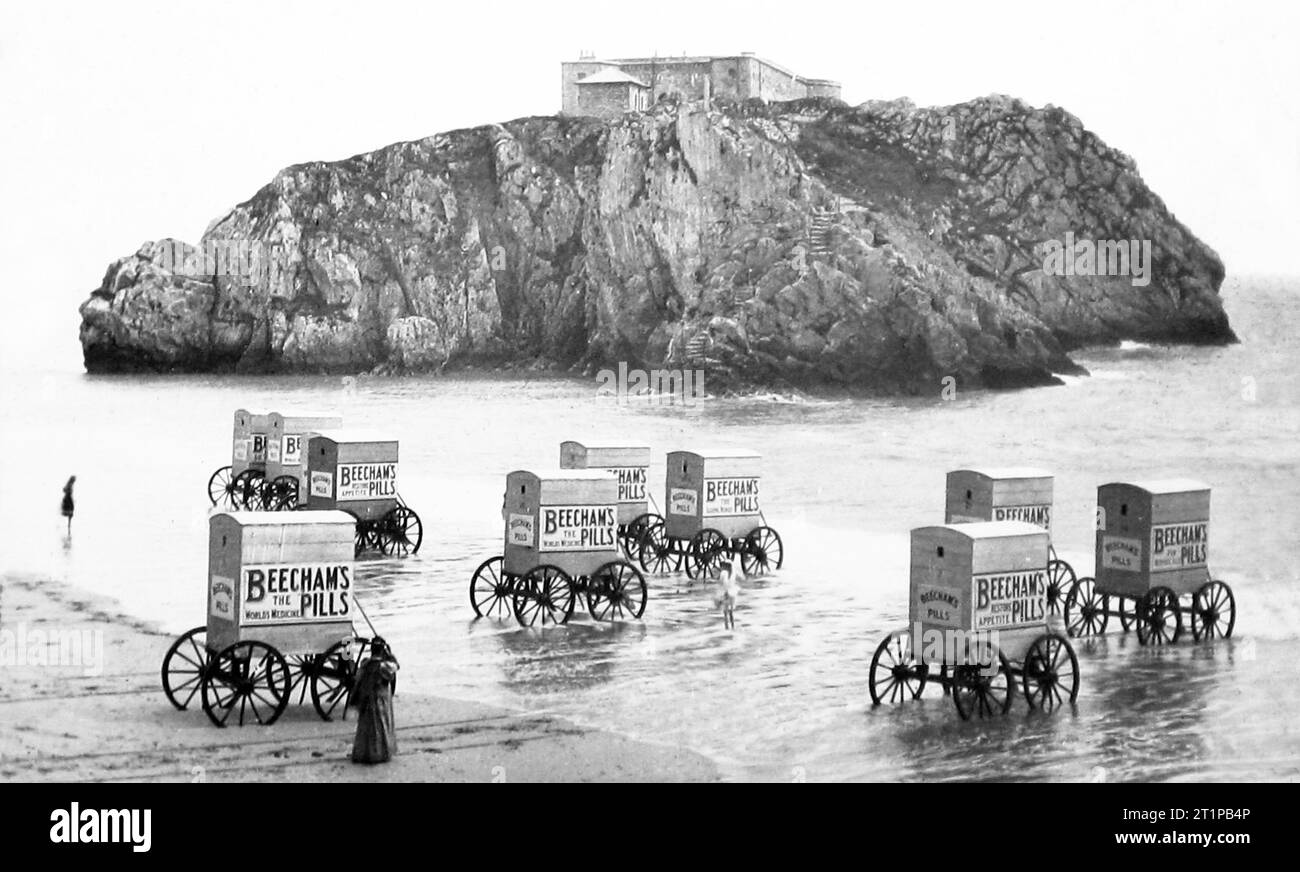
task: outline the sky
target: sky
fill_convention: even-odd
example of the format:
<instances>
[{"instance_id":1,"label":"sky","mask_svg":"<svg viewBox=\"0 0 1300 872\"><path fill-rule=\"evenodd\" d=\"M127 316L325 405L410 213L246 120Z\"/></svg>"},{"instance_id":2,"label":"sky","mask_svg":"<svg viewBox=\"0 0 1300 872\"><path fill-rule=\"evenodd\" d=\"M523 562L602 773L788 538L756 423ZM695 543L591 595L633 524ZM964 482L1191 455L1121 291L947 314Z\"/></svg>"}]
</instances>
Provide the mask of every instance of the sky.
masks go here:
<instances>
[{"instance_id":1,"label":"sky","mask_svg":"<svg viewBox=\"0 0 1300 872\"><path fill-rule=\"evenodd\" d=\"M559 111L560 62L590 50L599 57L755 52L804 75L839 80L849 103L908 96L920 105L945 105L997 92L1066 108L1109 144L1133 156L1144 178L1180 220L1222 256L1230 275L1300 274L1292 258L1300 228L1300 60L1297 4L1285 2L1094 2L1083 4L928 2L599 2L465 3L367 2L18 2L0 0L0 261L7 269L0 291L8 314L0 328L0 370L79 361L77 307L99 283L108 265L151 239L174 237L195 242L211 221L250 196L287 164L345 157L449 129Z\"/></svg>"}]
</instances>

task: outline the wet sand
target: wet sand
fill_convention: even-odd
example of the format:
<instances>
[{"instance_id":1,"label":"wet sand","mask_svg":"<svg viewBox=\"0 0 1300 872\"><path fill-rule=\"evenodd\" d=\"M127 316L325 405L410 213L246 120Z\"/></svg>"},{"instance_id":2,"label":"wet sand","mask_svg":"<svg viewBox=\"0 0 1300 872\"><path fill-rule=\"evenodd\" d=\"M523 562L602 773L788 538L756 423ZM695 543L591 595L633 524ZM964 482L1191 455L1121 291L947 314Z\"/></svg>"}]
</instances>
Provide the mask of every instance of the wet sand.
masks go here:
<instances>
[{"instance_id":1,"label":"wet sand","mask_svg":"<svg viewBox=\"0 0 1300 872\"><path fill-rule=\"evenodd\" d=\"M274 726L213 727L196 700L186 712L173 709L161 689L159 670L174 637L116 612L112 605L58 583L27 575L4 575L0 585L0 781L166 781L255 782L278 781L507 781L716 781L718 768L707 758L689 751L639 741L608 732L581 728L556 717L514 712L481 704L401 692L395 698L399 753L389 763L363 767L349 761L356 720L321 722L309 702L299 706L297 693ZM43 664L31 653L41 646L38 633L89 642L71 658L77 663ZM102 657L93 641L102 639Z\"/></svg>"}]
</instances>

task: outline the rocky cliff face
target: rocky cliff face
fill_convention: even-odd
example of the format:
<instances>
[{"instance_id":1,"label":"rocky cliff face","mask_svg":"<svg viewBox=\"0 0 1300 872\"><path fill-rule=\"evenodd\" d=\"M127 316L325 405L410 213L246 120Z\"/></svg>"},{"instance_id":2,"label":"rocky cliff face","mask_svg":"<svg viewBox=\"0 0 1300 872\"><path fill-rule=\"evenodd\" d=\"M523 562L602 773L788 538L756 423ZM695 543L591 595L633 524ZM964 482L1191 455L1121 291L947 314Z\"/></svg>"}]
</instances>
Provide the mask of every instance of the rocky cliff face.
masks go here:
<instances>
[{"instance_id":1,"label":"rocky cliff face","mask_svg":"<svg viewBox=\"0 0 1300 872\"><path fill-rule=\"evenodd\" d=\"M1224 270L1216 255L1173 218L1142 182L1131 160L1101 143L1066 112L996 97L951 107L919 109L904 101L850 107L830 102L665 105L615 121L543 117L447 133L334 162L294 165L213 225L196 247L162 239L113 264L81 310L84 359L89 370L422 371L485 363L590 368L615 364L701 367L716 384L846 388L870 392L937 391L947 375L964 387L1036 384L1075 370L1066 352L1077 345L1126 339L1215 342L1234 340L1217 295ZM1071 245L1066 268L1044 267L1053 240ZM1146 283L1136 273L1143 248L1126 241L1147 242ZM1090 243L1099 253L1089 261L1074 255Z\"/></svg>"}]
</instances>

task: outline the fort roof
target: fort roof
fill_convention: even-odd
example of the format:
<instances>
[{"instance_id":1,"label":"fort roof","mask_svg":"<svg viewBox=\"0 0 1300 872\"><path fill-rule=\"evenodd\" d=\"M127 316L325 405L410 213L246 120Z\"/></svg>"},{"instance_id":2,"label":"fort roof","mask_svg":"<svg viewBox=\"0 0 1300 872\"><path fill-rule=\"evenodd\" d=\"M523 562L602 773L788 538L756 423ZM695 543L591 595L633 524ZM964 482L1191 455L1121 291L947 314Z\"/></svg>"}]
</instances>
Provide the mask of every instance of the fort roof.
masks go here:
<instances>
[{"instance_id":1,"label":"fort roof","mask_svg":"<svg viewBox=\"0 0 1300 872\"><path fill-rule=\"evenodd\" d=\"M634 84L643 88L650 87L646 83L615 68L608 68L599 71L577 80L577 85L590 84L603 84L626 83Z\"/></svg>"},{"instance_id":2,"label":"fort roof","mask_svg":"<svg viewBox=\"0 0 1300 872\"><path fill-rule=\"evenodd\" d=\"M724 59L720 56L655 56L653 57L619 58L609 62L617 64L642 65L650 64L663 65L686 64L698 64Z\"/></svg>"},{"instance_id":3,"label":"fort roof","mask_svg":"<svg viewBox=\"0 0 1300 872\"><path fill-rule=\"evenodd\" d=\"M662 66L685 65L697 65L716 61L739 60L744 59L753 60L808 84L828 86L838 85L838 81L801 76L779 64L751 53L743 54L737 55L669 56L657 56L609 59L601 61L593 61L585 58L581 63L604 63L612 66L631 65L641 66L648 65ZM580 81L589 81L592 77L588 77Z\"/></svg>"}]
</instances>

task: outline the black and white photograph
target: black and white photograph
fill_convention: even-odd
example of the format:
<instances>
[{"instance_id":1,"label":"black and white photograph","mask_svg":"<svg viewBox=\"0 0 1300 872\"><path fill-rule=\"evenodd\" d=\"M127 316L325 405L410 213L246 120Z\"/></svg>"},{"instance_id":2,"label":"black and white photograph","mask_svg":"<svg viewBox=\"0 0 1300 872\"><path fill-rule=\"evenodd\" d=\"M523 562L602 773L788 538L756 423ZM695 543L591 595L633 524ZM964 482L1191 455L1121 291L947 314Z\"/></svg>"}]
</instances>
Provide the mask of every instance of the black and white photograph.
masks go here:
<instances>
[{"instance_id":1,"label":"black and white photograph","mask_svg":"<svg viewBox=\"0 0 1300 872\"><path fill-rule=\"evenodd\" d=\"M0 781L12 784L265 783L1047 783L1132 785L1295 782L1300 775L1300 412L1300 268L1300 25L1296 6L1265 2L677 2L77 2L0 5L0 261L6 264L0 382ZM1101 823L1100 842L1185 821L1184 842L1250 843L1251 807L1193 808L1171 791ZM51 843L148 839L62 799L46 825Z\"/></svg>"}]
</instances>

